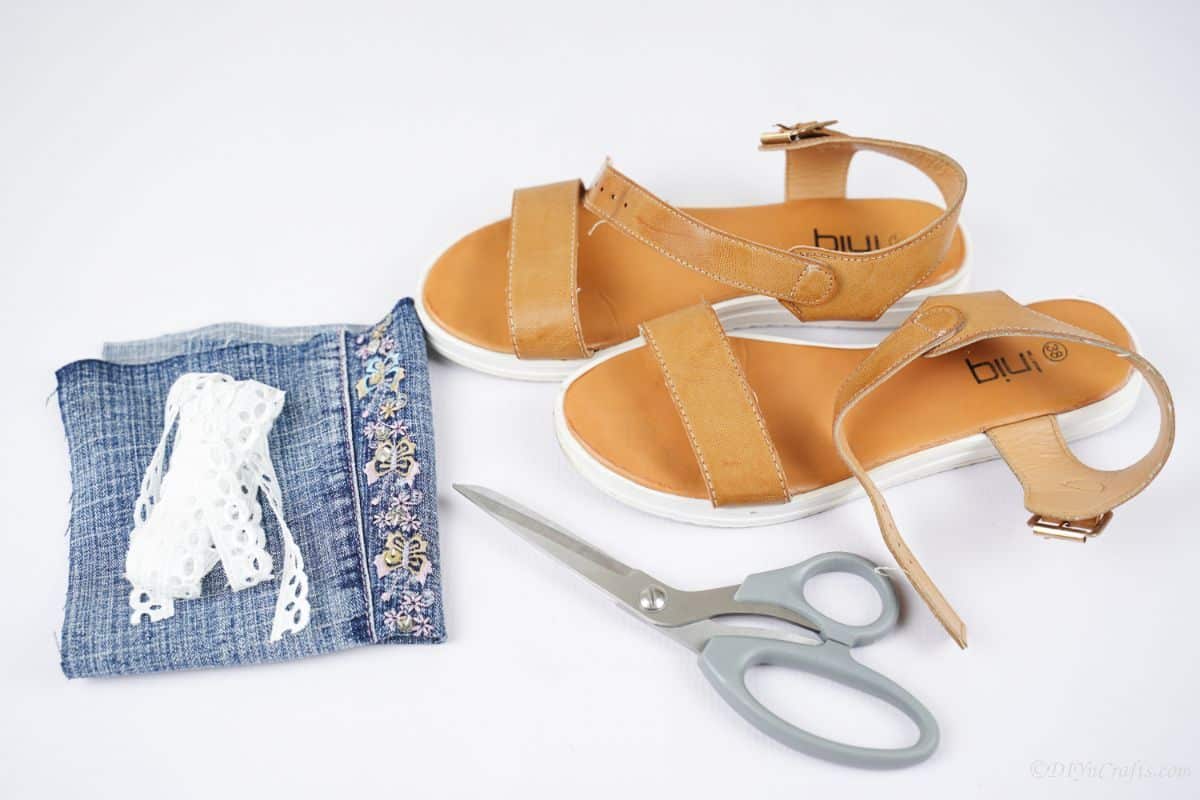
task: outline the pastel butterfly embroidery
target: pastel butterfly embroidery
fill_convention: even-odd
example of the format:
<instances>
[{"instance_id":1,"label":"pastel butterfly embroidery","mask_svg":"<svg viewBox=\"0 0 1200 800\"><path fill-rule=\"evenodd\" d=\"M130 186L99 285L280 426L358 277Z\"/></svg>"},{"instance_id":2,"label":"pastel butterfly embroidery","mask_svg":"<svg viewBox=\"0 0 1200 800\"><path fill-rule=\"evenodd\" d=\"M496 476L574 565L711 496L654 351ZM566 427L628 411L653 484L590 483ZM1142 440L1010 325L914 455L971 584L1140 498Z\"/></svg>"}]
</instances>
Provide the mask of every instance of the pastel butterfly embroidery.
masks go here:
<instances>
[{"instance_id":1,"label":"pastel butterfly embroidery","mask_svg":"<svg viewBox=\"0 0 1200 800\"><path fill-rule=\"evenodd\" d=\"M416 582L423 583L433 567L428 554L428 543L419 533L408 537L400 532L394 532L388 535L383 552L376 556L375 565L381 578L396 569L406 569Z\"/></svg>"},{"instance_id":2,"label":"pastel butterfly embroidery","mask_svg":"<svg viewBox=\"0 0 1200 800\"><path fill-rule=\"evenodd\" d=\"M420 470L420 466L415 457L416 445L409 437L403 437L396 440L386 441L377 444L373 457L364 469L368 484L373 484L386 474L394 474L405 486L410 486Z\"/></svg>"},{"instance_id":3,"label":"pastel butterfly embroidery","mask_svg":"<svg viewBox=\"0 0 1200 800\"><path fill-rule=\"evenodd\" d=\"M357 382L356 387L357 394L360 399L366 397L372 389L385 384L394 392L398 392L400 383L405 377L405 371L395 353L370 357L365 364L366 375Z\"/></svg>"}]
</instances>

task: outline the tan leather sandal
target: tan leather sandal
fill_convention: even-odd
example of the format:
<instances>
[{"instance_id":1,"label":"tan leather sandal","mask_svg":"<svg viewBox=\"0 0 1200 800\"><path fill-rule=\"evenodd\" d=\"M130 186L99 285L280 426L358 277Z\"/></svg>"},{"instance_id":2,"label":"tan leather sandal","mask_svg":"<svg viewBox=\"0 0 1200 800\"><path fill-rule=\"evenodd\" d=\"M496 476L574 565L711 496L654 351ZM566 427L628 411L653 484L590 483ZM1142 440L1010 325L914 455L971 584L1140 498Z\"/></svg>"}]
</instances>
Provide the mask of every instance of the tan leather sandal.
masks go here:
<instances>
[{"instance_id":1,"label":"tan leather sandal","mask_svg":"<svg viewBox=\"0 0 1200 800\"><path fill-rule=\"evenodd\" d=\"M786 151L786 200L774 205L680 210L666 203L606 163L588 191L576 180L515 191L512 217L473 232L451 247L425 274L416 305L434 348L449 358L480 371L511 378L558 380L599 351L635 338L640 323L702 300L711 303L727 328L806 323L895 327L928 295L962 290L967 276L967 244L957 221L966 186L964 170L948 156L916 145L851 136L829 129L829 123L804 123L763 135L761 149ZM915 200L846 198L846 180L852 156L863 151L876 152L911 164L934 181L946 208Z\"/></svg>"},{"instance_id":2,"label":"tan leather sandal","mask_svg":"<svg viewBox=\"0 0 1200 800\"><path fill-rule=\"evenodd\" d=\"M579 371L564 384L556 411L557 436L572 465L602 490L628 504L673 519L708 525L748 526L780 522L821 511L867 493L874 507L886 544L925 602L960 645L965 647L966 628L916 560L900 535L879 489L1000 455L1021 481L1034 530L1041 535L1085 541L1105 528L1113 508L1137 494L1157 475L1173 446L1174 414L1170 392L1156 369L1137 352L1131 335L1113 313L1087 300L1053 300L1022 306L1000 291L930 298L876 348L822 347L761 335L727 337L710 305L695 305L642 325L642 336ZM1154 392L1161 412L1159 436L1147 455L1124 470L1105 471L1089 468L1074 458L1064 442L1113 427L1132 410L1143 378Z\"/></svg>"}]
</instances>

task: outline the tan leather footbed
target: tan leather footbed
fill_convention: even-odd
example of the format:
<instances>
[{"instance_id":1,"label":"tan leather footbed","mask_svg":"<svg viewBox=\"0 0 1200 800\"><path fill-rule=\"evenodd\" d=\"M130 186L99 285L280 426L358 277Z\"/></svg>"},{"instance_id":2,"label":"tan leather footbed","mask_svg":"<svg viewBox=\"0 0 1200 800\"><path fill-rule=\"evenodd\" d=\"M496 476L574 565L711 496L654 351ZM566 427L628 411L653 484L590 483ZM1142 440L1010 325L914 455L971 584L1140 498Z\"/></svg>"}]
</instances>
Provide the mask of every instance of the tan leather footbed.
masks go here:
<instances>
[{"instance_id":1,"label":"tan leather footbed","mask_svg":"<svg viewBox=\"0 0 1200 800\"><path fill-rule=\"evenodd\" d=\"M598 218L581 207L579 215L578 287L582 328L589 347L598 349L634 338L638 324L702 300L714 303L745 295L744 291L720 283L684 267L604 223L588 235ZM715 227L752 240L783 248L802 245L844 250L880 249L908 237L936 218L942 209L922 201L896 199L815 199L760 206L685 210ZM424 286L424 306L442 327L469 343L498 352L514 352L507 316L509 221L504 220L474 231L451 247L432 268ZM922 285L934 284L953 276L961 267L965 252L961 231L956 231L950 251Z\"/></svg>"},{"instance_id":2,"label":"tan leather footbed","mask_svg":"<svg viewBox=\"0 0 1200 800\"><path fill-rule=\"evenodd\" d=\"M1050 413L1063 413L1097 402L1124 386L1132 369L1124 359L1096 348L1031 337L1007 337L982 341L936 358L920 358L889 379L850 412L846 427L853 450L868 468L1000 425ZM644 486L684 497L708 498L696 460L657 363L647 348L640 347L602 362L574 381L564 394L565 418L570 431L594 457L616 472ZM781 459L792 495L836 483L851 476L835 449L831 432L834 397L839 385L870 351L752 340L731 336L731 344L758 399L768 428ZM1029 307L1093 332L1132 350L1130 335L1109 311L1083 300L1055 300L1033 304Z\"/></svg>"}]
</instances>

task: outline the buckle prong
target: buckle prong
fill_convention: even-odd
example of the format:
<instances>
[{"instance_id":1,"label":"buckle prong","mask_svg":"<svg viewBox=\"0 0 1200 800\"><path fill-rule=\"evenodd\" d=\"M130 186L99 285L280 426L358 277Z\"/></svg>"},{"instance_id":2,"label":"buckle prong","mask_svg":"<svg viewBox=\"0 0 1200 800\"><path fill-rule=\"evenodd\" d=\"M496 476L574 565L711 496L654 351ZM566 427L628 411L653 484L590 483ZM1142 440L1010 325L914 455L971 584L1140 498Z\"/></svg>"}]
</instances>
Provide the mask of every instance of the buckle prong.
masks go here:
<instances>
[{"instance_id":1,"label":"buckle prong","mask_svg":"<svg viewBox=\"0 0 1200 800\"><path fill-rule=\"evenodd\" d=\"M1027 523L1035 535L1048 539L1085 543L1102 532L1113 517L1113 511L1108 511L1098 516L1082 520L1068 521L1051 518L1036 514L1030 517Z\"/></svg>"}]
</instances>

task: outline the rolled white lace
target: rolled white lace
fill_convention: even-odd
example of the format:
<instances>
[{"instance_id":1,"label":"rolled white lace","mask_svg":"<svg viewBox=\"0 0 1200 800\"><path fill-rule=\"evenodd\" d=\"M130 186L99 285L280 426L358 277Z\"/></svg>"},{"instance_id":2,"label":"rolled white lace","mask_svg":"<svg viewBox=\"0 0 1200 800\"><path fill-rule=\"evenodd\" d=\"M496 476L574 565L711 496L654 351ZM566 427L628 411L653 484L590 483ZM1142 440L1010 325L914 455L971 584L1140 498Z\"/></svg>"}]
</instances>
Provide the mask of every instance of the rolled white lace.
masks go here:
<instances>
[{"instance_id":1,"label":"rolled white lace","mask_svg":"<svg viewBox=\"0 0 1200 800\"><path fill-rule=\"evenodd\" d=\"M279 523L284 559L280 590L276 600L270 642L278 641L285 632L295 633L305 628L309 621L308 582L301 554L283 516L281 495L266 439L284 404L285 392L254 380L239 381L222 373L187 373L177 378L168 395L162 435L144 477L136 503L124 574L133 587L130 594L131 624L139 624L145 615L152 623L174 615L174 600L199 598L203 578L220 562L232 591L247 589L273 577L258 497L260 490ZM168 472L165 467L167 442L178 421Z\"/></svg>"}]
</instances>

